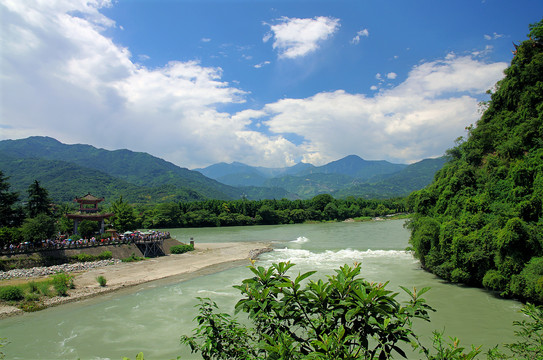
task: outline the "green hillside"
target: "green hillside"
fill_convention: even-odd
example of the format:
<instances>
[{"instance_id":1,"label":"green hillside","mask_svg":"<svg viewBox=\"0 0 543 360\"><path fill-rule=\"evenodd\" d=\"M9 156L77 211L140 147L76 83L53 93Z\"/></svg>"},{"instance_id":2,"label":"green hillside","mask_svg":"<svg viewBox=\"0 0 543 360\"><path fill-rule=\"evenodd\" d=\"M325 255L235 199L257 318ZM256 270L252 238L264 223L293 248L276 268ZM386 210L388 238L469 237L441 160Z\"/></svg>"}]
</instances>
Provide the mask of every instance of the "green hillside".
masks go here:
<instances>
[{"instance_id":1,"label":"green hillside","mask_svg":"<svg viewBox=\"0 0 543 360\"><path fill-rule=\"evenodd\" d=\"M122 150L109 151L88 145L67 145L49 137L31 137L26 139L0 141L0 151L16 158L36 158L69 162L82 167L96 170L135 185L147 187L158 187L163 186L178 187L187 192L191 191L197 193L199 197L223 199L235 199L240 197L240 189L225 185L202 175L198 172L179 167L173 164L145 153Z\"/></svg>"},{"instance_id":2,"label":"green hillside","mask_svg":"<svg viewBox=\"0 0 543 360\"><path fill-rule=\"evenodd\" d=\"M170 185L165 185L153 187L146 187L133 184L93 169L85 168L75 164L63 161L32 158L14 158L0 151L0 168L9 179L11 190L19 193L23 200L26 195L28 187L34 180L38 180L42 186L47 189L52 200L56 202L70 202L76 197L81 196L89 192L105 197L108 202L116 200L121 196L127 201L133 203L153 203L169 201L192 201L206 199L201 194L186 188L181 188Z\"/></svg>"},{"instance_id":3,"label":"green hillside","mask_svg":"<svg viewBox=\"0 0 543 360\"><path fill-rule=\"evenodd\" d=\"M530 27L530 38L519 45L509 68L505 70L506 77L498 83L485 112L475 126L471 128L467 139L448 152L451 159L437 174L434 182L426 188L415 193L409 198L409 205L417 212L409 226L412 231L410 242L424 267L447 280L485 287L505 295L543 303L543 53L543 21Z\"/></svg>"}]
</instances>

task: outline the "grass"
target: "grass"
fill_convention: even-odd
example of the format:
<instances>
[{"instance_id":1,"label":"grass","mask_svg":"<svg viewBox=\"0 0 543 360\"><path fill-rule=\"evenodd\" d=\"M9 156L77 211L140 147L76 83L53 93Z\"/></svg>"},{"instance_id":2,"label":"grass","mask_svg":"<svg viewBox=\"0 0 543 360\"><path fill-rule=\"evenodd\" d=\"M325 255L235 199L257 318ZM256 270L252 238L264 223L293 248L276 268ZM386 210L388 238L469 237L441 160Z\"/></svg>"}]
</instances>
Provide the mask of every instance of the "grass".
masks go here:
<instances>
[{"instance_id":1,"label":"grass","mask_svg":"<svg viewBox=\"0 0 543 360\"><path fill-rule=\"evenodd\" d=\"M40 310L44 308L44 299L56 296L66 296L69 288L74 288L73 279L73 275L65 273L59 273L45 278L35 278L31 280L25 279L16 279L4 280L0 282L0 292L14 292L14 290L4 290L16 288L15 292L19 293L23 296L18 298L18 300L0 300L0 303L18 307L24 311L29 312Z\"/></svg>"}]
</instances>

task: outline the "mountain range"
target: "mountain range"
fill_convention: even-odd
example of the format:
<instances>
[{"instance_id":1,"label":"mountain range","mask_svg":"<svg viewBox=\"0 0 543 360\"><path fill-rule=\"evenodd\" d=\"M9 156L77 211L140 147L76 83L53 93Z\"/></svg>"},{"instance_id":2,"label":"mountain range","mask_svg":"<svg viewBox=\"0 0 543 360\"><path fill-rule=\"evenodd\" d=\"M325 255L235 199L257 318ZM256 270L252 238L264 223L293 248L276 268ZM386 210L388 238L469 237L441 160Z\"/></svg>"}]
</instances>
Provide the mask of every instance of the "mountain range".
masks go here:
<instances>
[{"instance_id":1,"label":"mountain range","mask_svg":"<svg viewBox=\"0 0 543 360\"><path fill-rule=\"evenodd\" d=\"M229 200L244 197L249 199L280 198L310 198L321 193L329 193L337 197L353 196L371 198L382 198L406 195L427 185L445 162L445 158L427 159L411 165L395 164L385 161L368 161L354 155L320 166L302 163L290 167L278 168L255 167L236 162L229 164L221 163L200 169L189 170L143 152L135 152L125 149L112 151L81 144L67 145L49 137L34 136L25 139L0 141L0 169L9 179L10 187L24 196L29 185L36 179L48 190L52 199L56 201L70 201L89 192L113 201L120 196L133 203L153 203L169 201L188 201L208 199L218 199Z\"/></svg>"}]
</instances>

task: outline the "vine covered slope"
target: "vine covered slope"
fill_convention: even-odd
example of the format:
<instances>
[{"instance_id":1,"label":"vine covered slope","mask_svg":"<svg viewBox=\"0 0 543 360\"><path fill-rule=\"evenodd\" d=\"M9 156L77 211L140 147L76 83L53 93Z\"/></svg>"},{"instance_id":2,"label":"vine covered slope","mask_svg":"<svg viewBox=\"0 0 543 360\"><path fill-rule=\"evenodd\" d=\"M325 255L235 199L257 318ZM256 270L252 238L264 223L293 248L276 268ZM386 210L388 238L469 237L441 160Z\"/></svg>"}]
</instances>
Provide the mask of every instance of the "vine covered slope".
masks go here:
<instances>
[{"instance_id":1,"label":"vine covered slope","mask_svg":"<svg viewBox=\"0 0 543 360\"><path fill-rule=\"evenodd\" d=\"M410 195L408 202L415 214L409 224L411 231L410 243L423 266L444 279L499 291L504 296L509 296L543 304L543 74L543 20L530 26L529 39L517 46L511 64L505 71L505 78L498 82L485 111L476 125L471 127L466 141L459 140L458 145L448 151L449 161L436 175L433 182L427 187Z\"/></svg>"}]
</instances>

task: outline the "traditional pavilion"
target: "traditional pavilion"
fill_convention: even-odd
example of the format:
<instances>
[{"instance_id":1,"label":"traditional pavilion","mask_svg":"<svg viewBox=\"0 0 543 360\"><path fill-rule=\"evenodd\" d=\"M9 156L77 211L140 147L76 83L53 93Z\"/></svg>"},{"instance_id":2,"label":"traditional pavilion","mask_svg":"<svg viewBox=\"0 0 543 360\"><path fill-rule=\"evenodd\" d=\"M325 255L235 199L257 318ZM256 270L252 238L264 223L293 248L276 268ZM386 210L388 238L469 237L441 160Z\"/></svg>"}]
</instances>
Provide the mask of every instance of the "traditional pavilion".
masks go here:
<instances>
[{"instance_id":1,"label":"traditional pavilion","mask_svg":"<svg viewBox=\"0 0 543 360\"><path fill-rule=\"evenodd\" d=\"M74 220L74 234L78 234L77 233L78 226L80 221L87 220L100 222L100 233L103 234L105 225L104 219L115 215L112 213L100 213L98 207L98 203L104 200L104 198L97 198L89 193L81 198L75 198L74 201L80 203L80 208L78 213L66 214L66 217Z\"/></svg>"}]
</instances>

